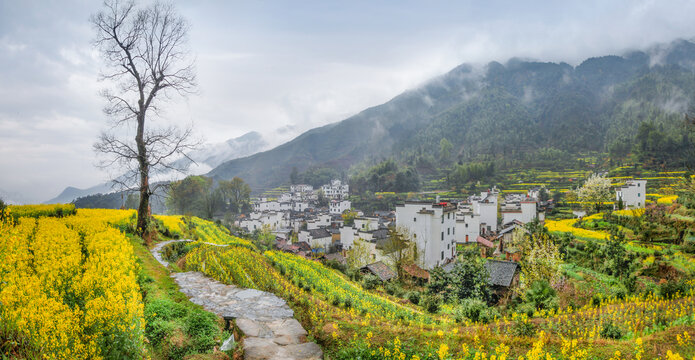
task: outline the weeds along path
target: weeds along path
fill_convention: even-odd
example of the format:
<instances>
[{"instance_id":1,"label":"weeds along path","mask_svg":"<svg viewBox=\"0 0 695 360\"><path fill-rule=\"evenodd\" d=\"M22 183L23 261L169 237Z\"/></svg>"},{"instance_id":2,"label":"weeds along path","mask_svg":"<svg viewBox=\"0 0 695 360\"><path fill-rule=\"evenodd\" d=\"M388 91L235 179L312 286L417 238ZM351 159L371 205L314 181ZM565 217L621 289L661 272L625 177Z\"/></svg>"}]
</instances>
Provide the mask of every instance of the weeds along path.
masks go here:
<instances>
[{"instance_id":1,"label":"weeds along path","mask_svg":"<svg viewBox=\"0 0 695 360\"><path fill-rule=\"evenodd\" d=\"M274 294L254 289L247 289L221 283L205 276L199 272L182 272L169 274L178 284L182 293L186 294L191 301L220 316L231 316L236 318L236 324L245 335L243 346L245 359L285 359L289 360L312 359L322 359L323 353L320 347L314 342L308 342L306 337L307 333L298 321L294 318L294 314L285 301ZM168 262L164 260L161 253L164 247L171 243L192 240L172 240L156 244L150 251L158 262L167 268ZM205 243L212 246L226 247L224 245Z\"/></svg>"}]
</instances>

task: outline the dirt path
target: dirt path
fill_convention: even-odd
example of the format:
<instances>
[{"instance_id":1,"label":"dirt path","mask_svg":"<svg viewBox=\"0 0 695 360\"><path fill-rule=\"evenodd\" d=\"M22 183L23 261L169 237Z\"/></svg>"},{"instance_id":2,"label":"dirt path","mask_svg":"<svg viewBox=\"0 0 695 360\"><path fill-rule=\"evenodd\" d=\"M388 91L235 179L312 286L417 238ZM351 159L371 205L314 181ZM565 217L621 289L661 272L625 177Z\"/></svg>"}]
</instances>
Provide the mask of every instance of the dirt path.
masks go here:
<instances>
[{"instance_id":1,"label":"dirt path","mask_svg":"<svg viewBox=\"0 0 695 360\"><path fill-rule=\"evenodd\" d=\"M253 360L268 359L300 360L307 359L323 359L323 352L318 345L306 339L307 332L293 316L293 312L284 300L271 293L223 284L198 272L182 272L169 274L178 284L182 293L186 294L191 301L220 316L231 316L236 318L236 324L245 335L243 346L245 359ZM152 248L151 252L157 261L167 268L168 264L162 257L161 252L164 247L172 242L192 240L172 240L159 243ZM215 246L225 246L227 245L207 244Z\"/></svg>"}]
</instances>

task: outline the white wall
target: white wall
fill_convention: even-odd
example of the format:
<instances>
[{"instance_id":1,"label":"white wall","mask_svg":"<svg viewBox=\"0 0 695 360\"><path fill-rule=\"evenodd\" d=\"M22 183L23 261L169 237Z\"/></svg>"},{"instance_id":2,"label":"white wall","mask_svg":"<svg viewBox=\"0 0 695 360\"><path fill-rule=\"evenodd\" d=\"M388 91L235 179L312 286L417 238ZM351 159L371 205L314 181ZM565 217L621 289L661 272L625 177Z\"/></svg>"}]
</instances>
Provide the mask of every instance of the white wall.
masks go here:
<instances>
[{"instance_id":1,"label":"white wall","mask_svg":"<svg viewBox=\"0 0 695 360\"><path fill-rule=\"evenodd\" d=\"M644 208L646 201L646 194L647 180L628 180L624 186L620 188L616 189L616 202L622 197L625 208Z\"/></svg>"},{"instance_id":2,"label":"white wall","mask_svg":"<svg viewBox=\"0 0 695 360\"><path fill-rule=\"evenodd\" d=\"M480 233L480 216L469 213L464 214L460 213L457 214L456 229L456 233L455 238L457 243L475 242L477 237Z\"/></svg>"},{"instance_id":3,"label":"white wall","mask_svg":"<svg viewBox=\"0 0 695 360\"><path fill-rule=\"evenodd\" d=\"M431 269L440 265L456 256L455 244L456 222L455 208L450 208L445 210L442 206L423 203L407 202L403 205L396 206L396 217L397 225L405 227L411 233L417 245L421 264L425 269Z\"/></svg>"}]
</instances>

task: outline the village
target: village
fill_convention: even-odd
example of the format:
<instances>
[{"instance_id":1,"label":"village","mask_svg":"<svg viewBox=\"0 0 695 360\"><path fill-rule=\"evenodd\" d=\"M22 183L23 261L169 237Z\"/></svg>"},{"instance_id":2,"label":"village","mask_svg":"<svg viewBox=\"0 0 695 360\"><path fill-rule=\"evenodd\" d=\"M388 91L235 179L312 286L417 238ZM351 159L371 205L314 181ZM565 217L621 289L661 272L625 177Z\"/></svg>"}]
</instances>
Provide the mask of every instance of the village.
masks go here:
<instances>
[{"instance_id":1,"label":"village","mask_svg":"<svg viewBox=\"0 0 695 360\"><path fill-rule=\"evenodd\" d=\"M545 223L546 213L554 208L554 200L540 193L545 190L535 186L524 194L514 193L503 194L496 187L459 201L440 201L438 195L435 201L405 201L390 211L376 211L370 214L352 208L349 197L349 185L335 179L317 189L305 184L290 185L289 192L281 194L276 200L263 197L253 200L253 211L239 218L234 225L249 233L265 229L275 236L275 249L312 259L357 264L363 273L371 273L383 282L389 281L397 276L399 265L403 267L402 272L421 281L427 281L431 270L441 268L446 272L452 271L462 250L475 248L482 258L487 258L485 265L490 276L489 286L508 288L518 281L520 254L515 246L509 246L515 228L527 232L524 225L532 222ZM626 209L644 208L647 180L627 180L624 185L615 189L615 203ZM390 253L399 250L392 242L392 231L402 233L407 243L412 243L416 253L409 264L396 264ZM319 196L328 198L328 206L319 206ZM350 251L358 247L363 250L359 252ZM576 212L580 218L584 212ZM357 255L360 259L349 259Z\"/></svg>"}]
</instances>

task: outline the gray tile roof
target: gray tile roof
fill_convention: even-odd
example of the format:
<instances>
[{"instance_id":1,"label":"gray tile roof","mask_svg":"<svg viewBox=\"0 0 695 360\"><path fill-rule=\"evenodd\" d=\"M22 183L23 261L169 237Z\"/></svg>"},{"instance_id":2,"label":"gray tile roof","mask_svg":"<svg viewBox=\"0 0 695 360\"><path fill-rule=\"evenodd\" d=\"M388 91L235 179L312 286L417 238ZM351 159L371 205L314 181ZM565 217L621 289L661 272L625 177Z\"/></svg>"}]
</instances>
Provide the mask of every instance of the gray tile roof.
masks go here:
<instances>
[{"instance_id":1,"label":"gray tile roof","mask_svg":"<svg viewBox=\"0 0 695 360\"><path fill-rule=\"evenodd\" d=\"M330 237L331 237L331 233L327 230L324 228L318 228L320 229L315 229L309 230L309 232L312 238L315 239Z\"/></svg>"},{"instance_id":2,"label":"gray tile roof","mask_svg":"<svg viewBox=\"0 0 695 360\"><path fill-rule=\"evenodd\" d=\"M387 265L380 261L364 266L362 269L365 269L369 271L380 278L384 282L396 277L398 275L394 271L390 269Z\"/></svg>"},{"instance_id":3,"label":"gray tile roof","mask_svg":"<svg viewBox=\"0 0 695 360\"><path fill-rule=\"evenodd\" d=\"M516 272L519 268L519 264L515 262L510 261L492 260L487 260L484 266L485 266L489 273L489 278L488 283L491 285L496 285L500 286L509 287L513 280L514 276Z\"/></svg>"}]
</instances>

